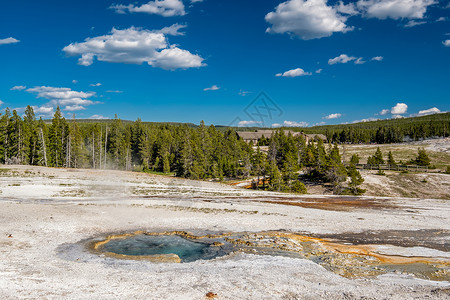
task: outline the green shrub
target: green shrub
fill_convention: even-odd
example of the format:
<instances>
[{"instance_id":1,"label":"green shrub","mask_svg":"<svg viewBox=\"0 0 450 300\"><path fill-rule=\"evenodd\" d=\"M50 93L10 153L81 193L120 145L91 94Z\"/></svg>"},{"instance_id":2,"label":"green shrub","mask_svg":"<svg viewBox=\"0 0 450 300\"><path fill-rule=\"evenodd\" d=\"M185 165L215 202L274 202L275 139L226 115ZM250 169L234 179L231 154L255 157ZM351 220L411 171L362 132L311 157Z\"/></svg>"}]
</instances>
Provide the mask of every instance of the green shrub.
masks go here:
<instances>
[{"instance_id":1,"label":"green shrub","mask_svg":"<svg viewBox=\"0 0 450 300\"><path fill-rule=\"evenodd\" d=\"M307 192L307 189L305 185L301 182L300 181L296 181L292 184L291 189L291 191L295 193L304 194L308 193Z\"/></svg>"}]
</instances>

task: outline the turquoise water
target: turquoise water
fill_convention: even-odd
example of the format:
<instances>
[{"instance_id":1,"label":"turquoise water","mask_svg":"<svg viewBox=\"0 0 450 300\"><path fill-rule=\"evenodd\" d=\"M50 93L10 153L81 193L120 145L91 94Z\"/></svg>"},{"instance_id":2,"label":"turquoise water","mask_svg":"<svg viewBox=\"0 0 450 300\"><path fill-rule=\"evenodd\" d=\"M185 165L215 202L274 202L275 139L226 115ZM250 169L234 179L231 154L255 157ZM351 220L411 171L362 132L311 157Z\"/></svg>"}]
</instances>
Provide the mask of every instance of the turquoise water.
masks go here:
<instances>
[{"instance_id":1,"label":"turquoise water","mask_svg":"<svg viewBox=\"0 0 450 300\"><path fill-rule=\"evenodd\" d=\"M102 247L102 251L110 252L120 254L134 256L166 254L177 254L183 262L191 262L200 259L212 259L220 255L218 247L211 247L209 244L205 243L191 241L177 235L167 236L159 236L138 235L127 238L112 240L107 243Z\"/></svg>"}]
</instances>

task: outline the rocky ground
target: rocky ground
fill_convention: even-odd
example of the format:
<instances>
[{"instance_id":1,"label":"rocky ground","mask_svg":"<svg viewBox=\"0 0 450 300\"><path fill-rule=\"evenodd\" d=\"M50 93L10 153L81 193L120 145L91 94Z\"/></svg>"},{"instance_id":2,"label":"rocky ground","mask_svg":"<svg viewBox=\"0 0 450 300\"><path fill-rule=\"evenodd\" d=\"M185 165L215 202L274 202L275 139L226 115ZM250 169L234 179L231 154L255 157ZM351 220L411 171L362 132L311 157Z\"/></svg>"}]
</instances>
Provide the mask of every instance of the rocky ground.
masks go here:
<instances>
[{"instance_id":1,"label":"rocky ground","mask_svg":"<svg viewBox=\"0 0 450 300\"><path fill-rule=\"evenodd\" d=\"M0 166L0 299L25 298L83 298L112 299L119 298L170 299L204 299L208 296L223 299L447 299L450 295L449 255L450 209L447 200L430 197L405 198L377 197L342 197L311 195L299 196L246 190L224 184L186 180L138 173L95 170L73 170L18 166ZM253 254L249 251L236 252L218 259L185 263L153 263L148 261L122 260L91 252L86 246L92 239L101 239L113 233L135 232L137 230L155 232L179 230L200 233L210 232L221 233L239 232L252 247L261 242L278 243L280 238L301 249L304 258ZM442 188L448 195L448 177L444 177L440 186L433 178L427 179L428 190ZM353 267L358 263L365 270L366 265L372 264L374 272L360 272ZM432 267L421 274L422 266ZM375 181L366 180L366 184L377 185ZM309 256L310 248L317 252ZM392 178L381 177L380 182ZM403 266L392 270L393 265ZM268 240L267 232L273 235Z\"/></svg>"}]
</instances>

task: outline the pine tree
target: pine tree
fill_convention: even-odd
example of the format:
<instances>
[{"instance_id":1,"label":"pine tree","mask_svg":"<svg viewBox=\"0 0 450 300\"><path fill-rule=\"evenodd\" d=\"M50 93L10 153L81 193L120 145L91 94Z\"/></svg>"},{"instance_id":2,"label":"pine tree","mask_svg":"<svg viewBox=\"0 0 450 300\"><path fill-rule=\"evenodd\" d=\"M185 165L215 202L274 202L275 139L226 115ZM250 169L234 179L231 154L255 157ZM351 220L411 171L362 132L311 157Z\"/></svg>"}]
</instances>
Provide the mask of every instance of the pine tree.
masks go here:
<instances>
[{"instance_id":1,"label":"pine tree","mask_svg":"<svg viewBox=\"0 0 450 300\"><path fill-rule=\"evenodd\" d=\"M6 108L5 111L0 120L0 156L1 162L6 163L9 161L9 157L11 145L10 141L9 132L11 114L9 108Z\"/></svg>"},{"instance_id":2,"label":"pine tree","mask_svg":"<svg viewBox=\"0 0 450 300\"><path fill-rule=\"evenodd\" d=\"M359 195L364 194L365 190L358 187L364 182L364 180L360 173L356 168L355 165L351 164L348 168L347 171L350 178L350 180L349 185L348 183L350 193L354 195Z\"/></svg>"},{"instance_id":3,"label":"pine tree","mask_svg":"<svg viewBox=\"0 0 450 300\"><path fill-rule=\"evenodd\" d=\"M32 107L28 105L25 111L25 115L23 119L24 121L24 135L26 142L26 163L34 166L37 162L39 144L38 146L38 140L37 123L34 111Z\"/></svg>"},{"instance_id":4,"label":"pine tree","mask_svg":"<svg viewBox=\"0 0 450 300\"><path fill-rule=\"evenodd\" d=\"M418 151L418 155L415 160L416 164L419 166L429 166L430 164L430 160L424 148L419 148Z\"/></svg>"},{"instance_id":5,"label":"pine tree","mask_svg":"<svg viewBox=\"0 0 450 300\"><path fill-rule=\"evenodd\" d=\"M357 154L353 154L351 158L350 163L351 164L355 165L359 163L360 159L359 155Z\"/></svg>"},{"instance_id":6,"label":"pine tree","mask_svg":"<svg viewBox=\"0 0 450 300\"><path fill-rule=\"evenodd\" d=\"M49 131L48 157L50 166L57 167L61 167L65 166L66 162L66 152L65 152L67 145L66 146L69 131L67 123L65 119L62 115L59 105L55 112Z\"/></svg>"},{"instance_id":7,"label":"pine tree","mask_svg":"<svg viewBox=\"0 0 450 300\"><path fill-rule=\"evenodd\" d=\"M282 187L282 179L281 174L275 162L273 160L270 164L270 169L269 173L270 179L269 186L272 191L281 191Z\"/></svg>"},{"instance_id":8,"label":"pine tree","mask_svg":"<svg viewBox=\"0 0 450 300\"><path fill-rule=\"evenodd\" d=\"M396 163L394 159L393 155L391 151L388 152L388 157L387 164L392 165L396 165Z\"/></svg>"}]
</instances>

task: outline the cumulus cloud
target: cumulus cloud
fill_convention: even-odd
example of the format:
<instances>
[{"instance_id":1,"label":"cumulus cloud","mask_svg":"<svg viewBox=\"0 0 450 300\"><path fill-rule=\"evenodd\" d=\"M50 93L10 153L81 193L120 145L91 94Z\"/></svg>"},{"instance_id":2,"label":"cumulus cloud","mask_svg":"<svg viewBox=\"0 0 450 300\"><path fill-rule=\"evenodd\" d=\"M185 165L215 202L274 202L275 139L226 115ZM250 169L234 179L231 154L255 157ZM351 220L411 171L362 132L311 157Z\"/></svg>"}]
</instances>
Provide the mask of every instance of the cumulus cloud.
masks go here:
<instances>
[{"instance_id":1,"label":"cumulus cloud","mask_svg":"<svg viewBox=\"0 0 450 300\"><path fill-rule=\"evenodd\" d=\"M201 57L186 50L181 49L174 45L169 45L165 34L161 32L154 32L138 28L131 27L130 29L121 30L113 28L110 34L87 39L83 42L79 43L73 43L63 48L63 51L70 56L81 56L78 62L80 65L87 66L91 65L96 57L100 61L116 63L141 64L145 62L154 67L158 67L166 70L185 69L205 66Z\"/></svg>"},{"instance_id":2,"label":"cumulus cloud","mask_svg":"<svg viewBox=\"0 0 450 300\"><path fill-rule=\"evenodd\" d=\"M213 86L206 88L203 89L203 91L213 91L218 90L221 88L216 85L213 85Z\"/></svg>"},{"instance_id":3,"label":"cumulus cloud","mask_svg":"<svg viewBox=\"0 0 450 300\"><path fill-rule=\"evenodd\" d=\"M319 69L314 72L318 74L319 74L324 70L321 69Z\"/></svg>"},{"instance_id":4,"label":"cumulus cloud","mask_svg":"<svg viewBox=\"0 0 450 300\"><path fill-rule=\"evenodd\" d=\"M407 111L408 107L409 106L404 103L398 103L393 107L392 107L390 112L394 115L398 115L405 114Z\"/></svg>"},{"instance_id":5,"label":"cumulus cloud","mask_svg":"<svg viewBox=\"0 0 450 300\"><path fill-rule=\"evenodd\" d=\"M274 12L270 12L265 16L265 20L272 25L265 31L269 33L277 33L281 34L285 33L292 34L306 40L327 37L331 36L334 32L346 32L353 29L345 24L347 17L339 13L337 8L328 6L326 0L289 0L278 5ZM350 11L350 7L341 6L341 12Z\"/></svg>"},{"instance_id":6,"label":"cumulus cloud","mask_svg":"<svg viewBox=\"0 0 450 300\"><path fill-rule=\"evenodd\" d=\"M429 6L437 2L433 0L361 0L357 2L358 9L362 12L365 17L369 18L388 19L386 18L397 19L423 19L428 7Z\"/></svg>"},{"instance_id":7,"label":"cumulus cloud","mask_svg":"<svg viewBox=\"0 0 450 300\"><path fill-rule=\"evenodd\" d=\"M313 75L309 72L305 72L303 69L299 68L297 68L295 69L289 70L283 73L279 73L275 75L278 77L293 77L306 76Z\"/></svg>"},{"instance_id":8,"label":"cumulus cloud","mask_svg":"<svg viewBox=\"0 0 450 300\"><path fill-rule=\"evenodd\" d=\"M26 86L15 86L10 89L12 91L16 90L17 91L25 90L26 88Z\"/></svg>"},{"instance_id":9,"label":"cumulus cloud","mask_svg":"<svg viewBox=\"0 0 450 300\"><path fill-rule=\"evenodd\" d=\"M71 111L82 110L85 106L92 105L98 103L91 100L89 98L93 97L97 94L94 92L82 92L74 91L69 88L41 86L27 89L26 91L33 94L37 94L37 98L44 98L50 101L44 106L47 110L57 105L61 106L63 110Z\"/></svg>"},{"instance_id":10,"label":"cumulus cloud","mask_svg":"<svg viewBox=\"0 0 450 300\"><path fill-rule=\"evenodd\" d=\"M51 106L32 106L34 113L38 116L46 117L50 117L50 116L54 115L54 108Z\"/></svg>"},{"instance_id":11,"label":"cumulus cloud","mask_svg":"<svg viewBox=\"0 0 450 300\"><path fill-rule=\"evenodd\" d=\"M337 5L335 5L335 8L337 12L344 14L351 15L355 15L359 14L359 11L358 11L356 6L355 3L349 2L351 3L345 4L344 5L343 1L339 1Z\"/></svg>"},{"instance_id":12,"label":"cumulus cloud","mask_svg":"<svg viewBox=\"0 0 450 300\"><path fill-rule=\"evenodd\" d=\"M443 45L447 47L450 47L450 40L445 40L444 42L443 40Z\"/></svg>"},{"instance_id":13,"label":"cumulus cloud","mask_svg":"<svg viewBox=\"0 0 450 300\"><path fill-rule=\"evenodd\" d=\"M102 85L101 83L98 83L94 84L90 84L91 87L98 87Z\"/></svg>"},{"instance_id":14,"label":"cumulus cloud","mask_svg":"<svg viewBox=\"0 0 450 300\"><path fill-rule=\"evenodd\" d=\"M337 119L341 117L343 115L339 113L334 113L332 114L331 114L327 116L324 117L324 119Z\"/></svg>"},{"instance_id":15,"label":"cumulus cloud","mask_svg":"<svg viewBox=\"0 0 450 300\"><path fill-rule=\"evenodd\" d=\"M10 37L9 38L1 39L0 40L0 45L11 44L20 42L20 41L14 38Z\"/></svg>"},{"instance_id":16,"label":"cumulus cloud","mask_svg":"<svg viewBox=\"0 0 450 300\"><path fill-rule=\"evenodd\" d=\"M122 14L129 13L140 13L155 14L160 15L166 17L178 16L182 16L186 14L184 5L181 0L155 0L139 6L133 4L125 5L120 4L110 6L110 9L114 9L118 13Z\"/></svg>"},{"instance_id":17,"label":"cumulus cloud","mask_svg":"<svg viewBox=\"0 0 450 300\"><path fill-rule=\"evenodd\" d=\"M371 59L373 61L382 61L384 58L381 56L376 56Z\"/></svg>"},{"instance_id":18,"label":"cumulus cloud","mask_svg":"<svg viewBox=\"0 0 450 300\"><path fill-rule=\"evenodd\" d=\"M378 114L382 115L385 115L391 112L390 111L389 109L385 109L381 110L382 111Z\"/></svg>"},{"instance_id":19,"label":"cumulus cloud","mask_svg":"<svg viewBox=\"0 0 450 300\"><path fill-rule=\"evenodd\" d=\"M1 99L0 101L0 105L4 104L4 103Z\"/></svg>"},{"instance_id":20,"label":"cumulus cloud","mask_svg":"<svg viewBox=\"0 0 450 300\"><path fill-rule=\"evenodd\" d=\"M418 115L420 116L434 114L441 113L441 112L438 108L434 107L432 107L432 108L424 110L419 111Z\"/></svg>"},{"instance_id":21,"label":"cumulus cloud","mask_svg":"<svg viewBox=\"0 0 450 300\"><path fill-rule=\"evenodd\" d=\"M357 60L358 58L351 56L349 56L345 54L342 54L332 59L330 59L328 60L328 64L331 65L340 63L344 64L349 62L352 61Z\"/></svg>"},{"instance_id":22,"label":"cumulus cloud","mask_svg":"<svg viewBox=\"0 0 450 300\"><path fill-rule=\"evenodd\" d=\"M284 121L283 124L276 123L272 124L272 127L306 127L310 124L306 122L304 122L288 121Z\"/></svg>"},{"instance_id":23,"label":"cumulus cloud","mask_svg":"<svg viewBox=\"0 0 450 300\"><path fill-rule=\"evenodd\" d=\"M105 92L110 93L123 93L123 91L117 90L108 90Z\"/></svg>"},{"instance_id":24,"label":"cumulus cloud","mask_svg":"<svg viewBox=\"0 0 450 300\"><path fill-rule=\"evenodd\" d=\"M238 121L238 126L242 127L245 126L254 125L258 125L264 123L261 121L255 121L251 120L249 121L243 120L239 122Z\"/></svg>"}]
</instances>

